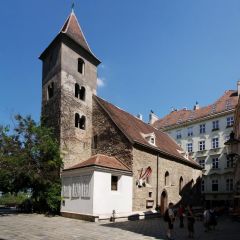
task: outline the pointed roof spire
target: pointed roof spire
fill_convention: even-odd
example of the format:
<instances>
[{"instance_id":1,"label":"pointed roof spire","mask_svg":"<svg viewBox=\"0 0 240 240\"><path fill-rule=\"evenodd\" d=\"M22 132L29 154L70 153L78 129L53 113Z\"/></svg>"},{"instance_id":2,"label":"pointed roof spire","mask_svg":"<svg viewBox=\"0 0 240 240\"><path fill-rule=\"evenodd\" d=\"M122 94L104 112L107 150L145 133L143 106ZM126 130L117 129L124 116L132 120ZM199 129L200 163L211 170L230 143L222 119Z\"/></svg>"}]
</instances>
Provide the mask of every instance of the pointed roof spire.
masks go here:
<instances>
[{"instance_id":1,"label":"pointed roof spire","mask_svg":"<svg viewBox=\"0 0 240 240\"><path fill-rule=\"evenodd\" d=\"M64 24L59 33L53 41L45 51L41 54L40 59L42 59L46 52L49 48L61 35L65 35L67 36L80 46L97 60L97 64L101 63L100 62L96 56L94 55L89 46L84 35L76 16L74 12L74 1L72 4L72 10L70 14Z\"/></svg>"},{"instance_id":2,"label":"pointed roof spire","mask_svg":"<svg viewBox=\"0 0 240 240\"><path fill-rule=\"evenodd\" d=\"M71 13L65 22L60 32L65 34L67 35L76 42L82 47L90 53L93 54L90 48L82 31L76 16L72 7L72 11Z\"/></svg>"}]
</instances>

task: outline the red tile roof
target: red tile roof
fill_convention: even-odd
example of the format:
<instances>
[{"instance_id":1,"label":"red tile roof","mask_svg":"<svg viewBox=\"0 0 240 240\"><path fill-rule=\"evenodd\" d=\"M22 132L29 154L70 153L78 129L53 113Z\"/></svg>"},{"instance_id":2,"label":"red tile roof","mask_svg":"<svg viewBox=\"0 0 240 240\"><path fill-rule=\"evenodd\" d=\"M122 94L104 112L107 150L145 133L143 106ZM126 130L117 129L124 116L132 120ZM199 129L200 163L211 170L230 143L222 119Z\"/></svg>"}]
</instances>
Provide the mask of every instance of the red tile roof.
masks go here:
<instances>
[{"instance_id":1,"label":"red tile roof","mask_svg":"<svg viewBox=\"0 0 240 240\"><path fill-rule=\"evenodd\" d=\"M71 167L63 170L63 171L76 169L91 166L98 166L113 169L127 171L131 172L130 171L130 169L123 163L119 160L114 157L107 156L102 154L98 154L91 157L87 160Z\"/></svg>"},{"instance_id":2,"label":"red tile roof","mask_svg":"<svg viewBox=\"0 0 240 240\"><path fill-rule=\"evenodd\" d=\"M186 123L197 120L201 119L201 118L213 116L220 113L231 110L234 110L237 104L238 100L238 96L236 91L232 90L228 90L217 101L212 104L205 107L200 108L196 110L186 110L184 109L176 111L173 111L164 117L158 120L154 123L153 122L153 126L159 129L163 129L167 127L174 127L180 124Z\"/></svg>"},{"instance_id":3,"label":"red tile roof","mask_svg":"<svg viewBox=\"0 0 240 240\"><path fill-rule=\"evenodd\" d=\"M145 147L153 149L156 151L160 152L165 155L176 158L177 159L188 164L190 164L200 169L200 166L196 162L191 159L186 159L179 153L183 151L181 147L170 137L165 133L155 128L150 125L145 123L132 115L124 111L102 99L94 95L94 98L108 115L124 135L128 138L130 142L145 146ZM155 146L149 143L143 134L149 134L154 132L155 136Z\"/></svg>"},{"instance_id":4,"label":"red tile roof","mask_svg":"<svg viewBox=\"0 0 240 240\"><path fill-rule=\"evenodd\" d=\"M60 32L61 32L67 35L72 39L78 43L80 45L87 51L92 54L92 51L91 51L89 46L86 40L79 24L75 14L73 13L75 12L71 12L71 13L64 24Z\"/></svg>"}]
</instances>

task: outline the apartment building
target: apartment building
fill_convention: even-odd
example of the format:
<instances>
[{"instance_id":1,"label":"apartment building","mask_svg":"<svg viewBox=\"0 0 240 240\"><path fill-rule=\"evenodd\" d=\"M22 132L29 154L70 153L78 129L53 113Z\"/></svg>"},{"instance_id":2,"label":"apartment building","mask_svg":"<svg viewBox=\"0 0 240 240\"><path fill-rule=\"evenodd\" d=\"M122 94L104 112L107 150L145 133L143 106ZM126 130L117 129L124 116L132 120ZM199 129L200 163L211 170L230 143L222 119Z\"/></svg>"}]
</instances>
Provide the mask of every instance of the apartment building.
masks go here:
<instances>
[{"instance_id":1,"label":"apartment building","mask_svg":"<svg viewBox=\"0 0 240 240\"><path fill-rule=\"evenodd\" d=\"M234 159L227 155L226 147L224 143L229 140L230 134L233 130L234 118L234 113L238 100L240 84L238 81L238 91L230 90L226 91L219 99L212 104L201 108L197 102L193 109L193 110L184 109L178 110L174 109L171 113L160 119L156 120L156 115L152 124L155 127L168 133L186 152L189 156L202 166L203 170L203 176L201 184L201 191L203 200L213 205L231 205L233 201L234 171Z\"/></svg>"}]
</instances>

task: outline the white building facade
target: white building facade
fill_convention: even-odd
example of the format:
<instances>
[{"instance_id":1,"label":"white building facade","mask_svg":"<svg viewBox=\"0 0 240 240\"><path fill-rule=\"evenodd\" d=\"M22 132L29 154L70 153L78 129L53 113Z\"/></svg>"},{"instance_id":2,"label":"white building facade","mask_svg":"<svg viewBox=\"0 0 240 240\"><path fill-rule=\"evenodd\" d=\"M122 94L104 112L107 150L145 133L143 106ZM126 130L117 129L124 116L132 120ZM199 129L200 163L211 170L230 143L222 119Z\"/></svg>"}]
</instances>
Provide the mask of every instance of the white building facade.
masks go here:
<instances>
[{"instance_id":1,"label":"white building facade","mask_svg":"<svg viewBox=\"0 0 240 240\"><path fill-rule=\"evenodd\" d=\"M100 219L109 218L114 215L116 217L129 215L132 211L132 174L121 162L117 163L118 160L112 157L108 157L103 155L96 155L85 161L84 163L76 165L68 169L63 170L61 175L62 183L62 196L61 215L69 217L75 217L81 214L81 219L84 219L92 221L97 221ZM109 166L109 161L117 164Z\"/></svg>"},{"instance_id":2,"label":"white building facade","mask_svg":"<svg viewBox=\"0 0 240 240\"><path fill-rule=\"evenodd\" d=\"M238 97L237 91L226 91L224 95L214 103L206 107L200 108L198 104L194 105L194 110L183 109L179 111L175 110L162 119L155 121L154 126L167 132L189 155L193 159L201 165L203 169L203 176L201 186L201 190L203 199L213 205L232 205L233 198L234 168L234 164L233 160L228 158L225 145L224 144L229 138L230 133L233 131L234 115L235 108Z\"/></svg>"}]
</instances>

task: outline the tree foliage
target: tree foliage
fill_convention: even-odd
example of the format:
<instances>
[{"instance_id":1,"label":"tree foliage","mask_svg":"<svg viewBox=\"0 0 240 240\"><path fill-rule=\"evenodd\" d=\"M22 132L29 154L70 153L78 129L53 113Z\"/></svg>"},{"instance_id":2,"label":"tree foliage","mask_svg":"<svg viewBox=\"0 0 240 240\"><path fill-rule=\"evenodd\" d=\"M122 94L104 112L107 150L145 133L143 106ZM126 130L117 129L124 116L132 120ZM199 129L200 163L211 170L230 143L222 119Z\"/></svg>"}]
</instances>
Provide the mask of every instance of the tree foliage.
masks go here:
<instances>
[{"instance_id":1,"label":"tree foliage","mask_svg":"<svg viewBox=\"0 0 240 240\"><path fill-rule=\"evenodd\" d=\"M62 161L59 150L59 146L52 133L52 130L37 123L29 116L25 117L19 115L15 116L16 122L16 127L12 130L6 127L0 126L0 191L16 194L23 191L31 190L33 202L42 210L48 211L49 210L56 211L60 200L60 169L62 165Z\"/></svg>"}]
</instances>

